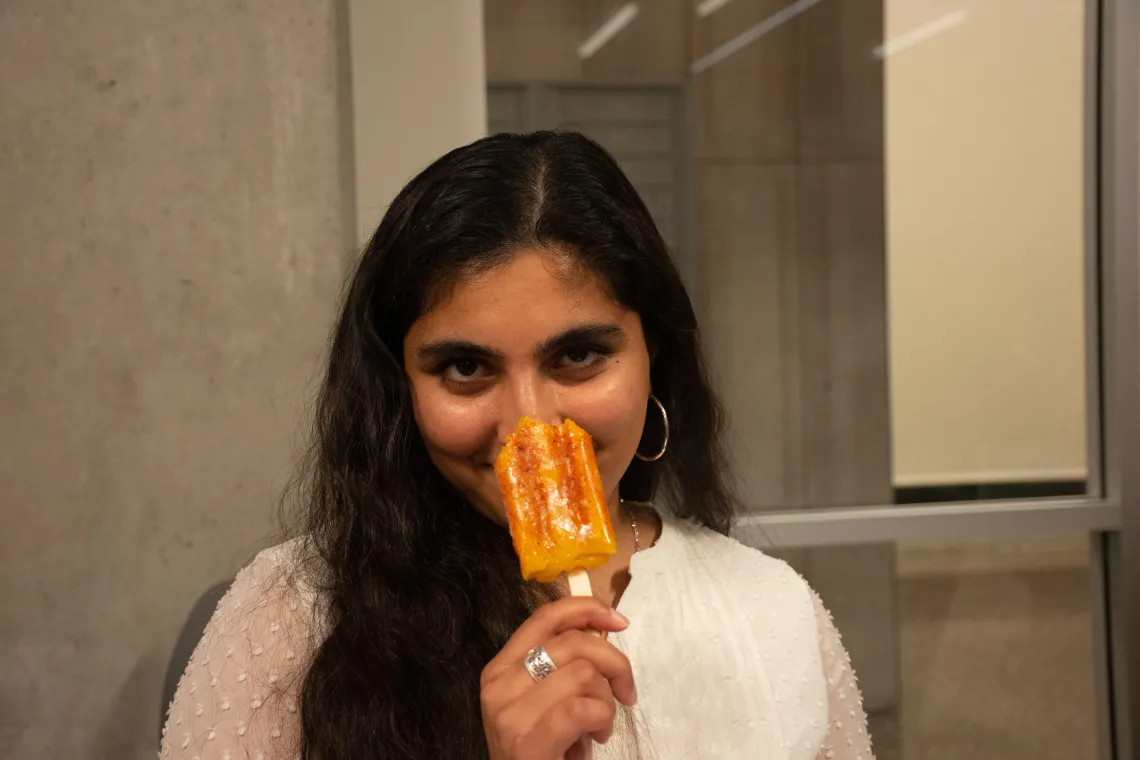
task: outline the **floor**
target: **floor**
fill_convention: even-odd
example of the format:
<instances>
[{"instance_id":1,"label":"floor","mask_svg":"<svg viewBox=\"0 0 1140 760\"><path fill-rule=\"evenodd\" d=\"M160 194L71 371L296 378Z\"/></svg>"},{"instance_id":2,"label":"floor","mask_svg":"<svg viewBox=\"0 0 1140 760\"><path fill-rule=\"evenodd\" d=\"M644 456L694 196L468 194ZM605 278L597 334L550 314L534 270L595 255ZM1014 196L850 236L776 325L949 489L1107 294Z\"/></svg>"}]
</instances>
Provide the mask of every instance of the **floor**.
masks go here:
<instances>
[{"instance_id":1,"label":"floor","mask_svg":"<svg viewBox=\"0 0 1140 760\"><path fill-rule=\"evenodd\" d=\"M897 550L897 599L899 614L900 701L898 709L870 716L878 760L1097 760L1088 542L1084 537L1063 537L980 544L907 545Z\"/></svg>"}]
</instances>

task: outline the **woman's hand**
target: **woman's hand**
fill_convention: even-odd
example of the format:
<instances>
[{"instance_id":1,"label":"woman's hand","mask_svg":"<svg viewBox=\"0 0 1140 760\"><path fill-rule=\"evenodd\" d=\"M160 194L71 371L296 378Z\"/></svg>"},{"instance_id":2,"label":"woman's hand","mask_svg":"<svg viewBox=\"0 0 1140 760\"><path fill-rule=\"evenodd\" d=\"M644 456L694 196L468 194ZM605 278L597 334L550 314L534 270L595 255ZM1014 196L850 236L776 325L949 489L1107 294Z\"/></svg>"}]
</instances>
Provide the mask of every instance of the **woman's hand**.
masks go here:
<instances>
[{"instance_id":1,"label":"woman's hand","mask_svg":"<svg viewBox=\"0 0 1140 760\"><path fill-rule=\"evenodd\" d=\"M496 657L490 661L482 672L481 697L484 728L492 760L575 760L589 756L590 739L604 743L612 733L617 701L631 706L637 699L630 663L624 654L596 632L618 632L629 626L626 618L594 598L570 597L542 606L519 628ZM535 682L523 663L525 655L537 645L543 645L557 669L541 681Z\"/></svg>"}]
</instances>

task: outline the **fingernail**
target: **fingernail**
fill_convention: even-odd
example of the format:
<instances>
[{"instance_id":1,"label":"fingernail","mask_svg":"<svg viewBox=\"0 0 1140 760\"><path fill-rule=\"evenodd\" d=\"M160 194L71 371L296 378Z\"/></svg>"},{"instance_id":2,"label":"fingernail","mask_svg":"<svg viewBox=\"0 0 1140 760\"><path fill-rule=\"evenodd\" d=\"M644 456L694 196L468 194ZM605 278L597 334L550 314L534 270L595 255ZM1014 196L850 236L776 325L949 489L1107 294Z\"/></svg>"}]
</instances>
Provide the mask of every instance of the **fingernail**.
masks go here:
<instances>
[{"instance_id":1,"label":"fingernail","mask_svg":"<svg viewBox=\"0 0 1140 760\"><path fill-rule=\"evenodd\" d=\"M627 627L631 624L628 618L616 609L612 609L611 612L614 619L618 623L624 627Z\"/></svg>"}]
</instances>

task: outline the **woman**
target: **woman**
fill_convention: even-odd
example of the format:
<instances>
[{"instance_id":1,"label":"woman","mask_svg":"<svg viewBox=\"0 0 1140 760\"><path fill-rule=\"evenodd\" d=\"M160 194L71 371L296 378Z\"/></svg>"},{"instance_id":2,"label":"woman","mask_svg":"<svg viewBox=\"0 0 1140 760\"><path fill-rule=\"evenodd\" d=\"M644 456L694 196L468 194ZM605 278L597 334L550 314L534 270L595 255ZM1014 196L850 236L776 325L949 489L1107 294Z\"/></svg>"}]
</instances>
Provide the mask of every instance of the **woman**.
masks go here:
<instances>
[{"instance_id":1,"label":"woman","mask_svg":"<svg viewBox=\"0 0 1140 760\"><path fill-rule=\"evenodd\" d=\"M545 133L493 136L448 153L413 179L394 201L359 261L336 328L315 421L315 443L298 492L307 518L297 539L260 554L237 578L196 650L171 706L162 751L164 758L374 758L549 760L556 758L871 758L865 720L850 665L829 617L803 580L784 564L726 538L735 511L720 450L720 413L705 376L692 306L648 210L607 152L579 134ZM553 423L572 418L593 436L619 548L608 565L589 572L596 598L567 598L564 586L522 582L492 464L503 442L523 415Z\"/></svg>"}]
</instances>

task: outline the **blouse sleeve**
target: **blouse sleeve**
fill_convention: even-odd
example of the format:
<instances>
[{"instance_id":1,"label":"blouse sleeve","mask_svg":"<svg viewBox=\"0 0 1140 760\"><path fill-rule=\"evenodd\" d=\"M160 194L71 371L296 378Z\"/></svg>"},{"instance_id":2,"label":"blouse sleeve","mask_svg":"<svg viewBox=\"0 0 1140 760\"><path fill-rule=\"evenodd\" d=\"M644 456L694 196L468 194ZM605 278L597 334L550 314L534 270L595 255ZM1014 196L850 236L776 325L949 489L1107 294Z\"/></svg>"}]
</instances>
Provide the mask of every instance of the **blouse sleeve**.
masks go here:
<instances>
[{"instance_id":1,"label":"blouse sleeve","mask_svg":"<svg viewBox=\"0 0 1140 760\"><path fill-rule=\"evenodd\" d=\"M813 594L821 649L821 654L828 695L828 730L817 760L874 760L866 716L850 659L831 616L817 595Z\"/></svg>"},{"instance_id":2,"label":"blouse sleeve","mask_svg":"<svg viewBox=\"0 0 1140 760\"><path fill-rule=\"evenodd\" d=\"M264 552L239 574L217 608L182 677L169 709L160 750L162 760L263 760L299 757L300 721L297 701L305 663L312 648L312 605L302 593L292 572L279 561L280 548Z\"/></svg>"}]
</instances>

